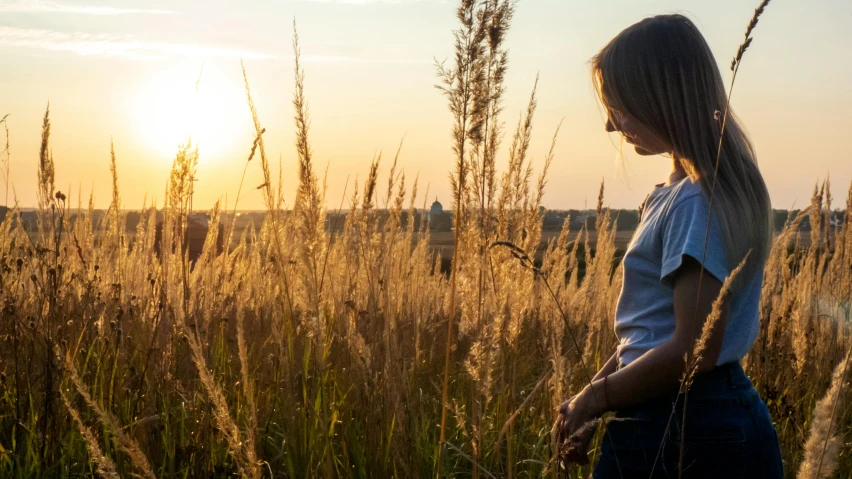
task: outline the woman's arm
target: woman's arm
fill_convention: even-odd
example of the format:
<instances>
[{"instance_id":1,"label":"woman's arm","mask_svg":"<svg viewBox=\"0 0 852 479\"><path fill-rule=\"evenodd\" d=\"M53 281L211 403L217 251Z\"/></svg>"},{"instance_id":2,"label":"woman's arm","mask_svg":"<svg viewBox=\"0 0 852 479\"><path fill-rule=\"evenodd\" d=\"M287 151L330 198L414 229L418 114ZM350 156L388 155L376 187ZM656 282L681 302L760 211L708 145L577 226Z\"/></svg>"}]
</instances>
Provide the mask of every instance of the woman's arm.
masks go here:
<instances>
[{"instance_id":1,"label":"woman's arm","mask_svg":"<svg viewBox=\"0 0 852 479\"><path fill-rule=\"evenodd\" d=\"M614 373L617 369L618 364L617 351L615 351L594 377L593 382L604 377Z\"/></svg>"},{"instance_id":2,"label":"woman's arm","mask_svg":"<svg viewBox=\"0 0 852 479\"><path fill-rule=\"evenodd\" d=\"M606 362L595 375L592 379L592 384L599 380L601 380L605 377L610 375L617 370L618 364L617 351L615 351ZM604 398L602 395L596 399L598 399L602 402L600 406L601 408L605 407ZM575 398L582 394L582 391L576 395ZM593 396L591 400L595 399ZM570 402L573 398L569 400Z\"/></svg>"},{"instance_id":3,"label":"woman's arm","mask_svg":"<svg viewBox=\"0 0 852 479\"><path fill-rule=\"evenodd\" d=\"M712 304L720 292L722 283L704 270L697 260L686 255L674 281L674 309L676 324L672 338L649 351L625 367L611 374L605 379L597 378L570 402L566 402L559 410L563 415L563 432L571 435L589 421L608 410L614 410L677 392L685 367L685 357L692 349L696 339L700 336L704 322L711 311ZM713 369L721 351L727 319L727 303L712 331L704 354L698 366L698 373Z\"/></svg>"},{"instance_id":4,"label":"woman's arm","mask_svg":"<svg viewBox=\"0 0 852 479\"><path fill-rule=\"evenodd\" d=\"M577 437L574 445L567 453L567 458L570 462L574 462L580 464L588 464L588 459L587 452L588 446L594 435L595 429L589 427L581 437ZM610 357L597 373L592 380L593 383L615 372L618 366L617 350ZM602 396L597 400L604 401ZM565 403L571 403L573 398Z\"/></svg>"}]
</instances>

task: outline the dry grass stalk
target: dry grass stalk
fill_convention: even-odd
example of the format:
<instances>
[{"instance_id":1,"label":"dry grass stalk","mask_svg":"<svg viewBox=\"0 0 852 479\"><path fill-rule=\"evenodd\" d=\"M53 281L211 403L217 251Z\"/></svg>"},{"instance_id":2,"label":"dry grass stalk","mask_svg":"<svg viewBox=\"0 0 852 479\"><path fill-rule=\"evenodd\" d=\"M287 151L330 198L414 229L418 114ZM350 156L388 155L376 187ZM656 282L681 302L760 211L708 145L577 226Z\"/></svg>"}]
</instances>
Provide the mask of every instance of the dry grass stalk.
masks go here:
<instances>
[{"instance_id":1,"label":"dry grass stalk","mask_svg":"<svg viewBox=\"0 0 852 479\"><path fill-rule=\"evenodd\" d=\"M120 214L121 202L117 168L117 164L114 145L114 142L111 138L110 147L110 170L112 182L112 200L110 206L112 216L113 228L118 228L118 219Z\"/></svg>"},{"instance_id":2,"label":"dry grass stalk","mask_svg":"<svg viewBox=\"0 0 852 479\"><path fill-rule=\"evenodd\" d=\"M246 478L260 478L260 465L253 448L244 447L240 431L232 417L223 391L210 372L201 346L194 332L184 324L182 331L192 354L192 359L198 372L200 381L213 404L213 414L224 437L229 447L230 452L236 463L241 475Z\"/></svg>"},{"instance_id":3,"label":"dry grass stalk","mask_svg":"<svg viewBox=\"0 0 852 479\"><path fill-rule=\"evenodd\" d=\"M763 0L755 10L753 16L749 22L745 31L743 43L739 46L730 66L731 71L735 74L739 67L744 54L751 44L753 40L751 35L766 7L769 4L770 0Z\"/></svg>"},{"instance_id":4,"label":"dry grass stalk","mask_svg":"<svg viewBox=\"0 0 852 479\"><path fill-rule=\"evenodd\" d=\"M243 392L246 402L246 435L244 448L246 452L246 457L250 468L255 464L255 472L249 471L249 477L259 477L259 464L256 455L256 448L257 408L255 400L255 396L253 380L249 373L249 360L247 347L245 337L245 313L243 305L245 303L239 302L236 307L238 354L240 361L240 369Z\"/></svg>"},{"instance_id":5,"label":"dry grass stalk","mask_svg":"<svg viewBox=\"0 0 852 479\"><path fill-rule=\"evenodd\" d=\"M462 27L455 32L455 65L453 69L445 69L442 64L438 64L438 72L445 85L437 87L448 97L450 110L454 117L453 136L453 150L456 156L454 172L450 179L454 199L453 206L456 230L450 276L449 306L447 320L447 336L444 366L442 397L442 408L438 450L437 477L440 477L443 465L443 449L446 439L446 417L449 392L450 358L451 357L453 324L456 313L456 294L458 279L458 260L460 241L459 231L465 214L464 207L469 169L466 152L474 98L472 77L480 72L476 67L481 60L482 51L481 46L486 34L484 26L478 17L478 3L474 0L462 0L457 10L457 15Z\"/></svg>"},{"instance_id":6,"label":"dry grass stalk","mask_svg":"<svg viewBox=\"0 0 852 479\"><path fill-rule=\"evenodd\" d=\"M100 404L92 398L87 388L80 378L72 357L68 355L64 359L63 365L68 377L88 407L94 411L98 420L113 436L117 445L130 459L133 465L144 478L156 479L147 458L136 441L126 434L116 418L110 413L102 408ZM61 353L57 347L56 356L62 361Z\"/></svg>"},{"instance_id":7,"label":"dry grass stalk","mask_svg":"<svg viewBox=\"0 0 852 479\"><path fill-rule=\"evenodd\" d=\"M8 205L10 170L11 158L10 139L8 121L9 114L6 114L0 121L3 124L5 133L5 147L3 151L4 156L2 160L2 171L5 188L5 197L4 206L8 206Z\"/></svg>"},{"instance_id":8,"label":"dry grass stalk","mask_svg":"<svg viewBox=\"0 0 852 479\"><path fill-rule=\"evenodd\" d=\"M849 353L846 358L835 367L830 385L824 396L816 404L810 424L808 438L804 445L804 456L798 470L797 479L821 479L832 477L838 467L838 458L842 444L841 438L837 436L838 421L837 412L843 410L843 397L846 390L846 375L849 359Z\"/></svg>"},{"instance_id":9,"label":"dry grass stalk","mask_svg":"<svg viewBox=\"0 0 852 479\"><path fill-rule=\"evenodd\" d=\"M293 26L293 46L295 62L295 83L293 105L295 111L296 135L296 148L298 159L298 176L299 180L294 209L299 237L299 251L305 266L300 275L304 286L308 290L316 318L315 333L322 334L319 315L320 290L319 292L321 260L324 255L324 248L326 243L324 227L325 219L325 198L314 169L308 132L309 124L309 114L304 92L304 71L300 62L301 54L295 20Z\"/></svg>"},{"instance_id":10,"label":"dry grass stalk","mask_svg":"<svg viewBox=\"0 0 852 479\"><path fill-rule=\"evenodd\" d=\"M265 144L263 138L263 134L266 130L261 126L250 90L247 75L244 65L241 60L241 67L248 104L251 114L256 133L255 139L249 157L249 161L253 158L257 147L260 154L261 162L261 167L264 183L257 188L264 192L264 199L268 211L276 211L276 204L273 192L272 179L271 172L268 159L265 153Z\"/></svg>"},{"instance_id":11,"label":"dry grass stalk","mask_svg":"<svg viewBox=\"0 0 852 479\"><path fill-rule=\"evenodd\" d=\"M41 143L39 153L38 178L38 192L39 204L42 210L48 208L55 189L55 167L49 141L51 128L49 117L50 107L48 103L43 119Z\"/></svg>"},{"instance_id":12,"label":"dry grass stalk","mask_svg":"<svg viewBox=\"0 0 852 479\"><path fill-rule=\"evenodd\" d=\"M284 296L277 301L284 317L280 324L285 331L290 331L294 314L294 293L289 271L284 263L285 249L282 245L280 235L284 226L281 221L279 207L282 201L278 201L273 191L272 179L268 159L265 152L265 144L262 136L266 130L262 127L253 101L245 68L241 61L241 66L247 100L256 134L249 161L254 156L255 148L259 151L264 182L256 188L264 192L264 200L269 217L268 224L271 230L272 244L275 249L275 253L271 259L284 286Z\"/></svg>"},{"instance_id":13,"label":"dry grass stalk","mask_svg":"<svg viewBox=\"0 0 852 479\"><path fill-rule=\"evenodd\" d=\"M705 320L703 324L700 336L697 339L688 360L687 366L685 370L685 379L681 382L683 388L681 392L685 392L690 386L695 375L698 371L701 363L704 359L708 341L715 330L723 312L732 287L736 279L745 266L750 255L748 253L739 264L729 275L724 281L719 294L712 304L711 311Z\"/></svg>"},{"instance_id":14,"label":"dry grass stalk","mask_svg":"<svg viewBox=\"0 0 852 479\"><path fill-rule=\"evenodd\" d=\"M115 465L109 457L104 455L98 444L98 441L90 429L85 425L80 417L79 412L72 406L65 393L60 390L60 396L65 406L77 427L83 439L90 457L95 465L97 473L104 479L120 479L116 470Z\"/></svg>"}]
</instances>

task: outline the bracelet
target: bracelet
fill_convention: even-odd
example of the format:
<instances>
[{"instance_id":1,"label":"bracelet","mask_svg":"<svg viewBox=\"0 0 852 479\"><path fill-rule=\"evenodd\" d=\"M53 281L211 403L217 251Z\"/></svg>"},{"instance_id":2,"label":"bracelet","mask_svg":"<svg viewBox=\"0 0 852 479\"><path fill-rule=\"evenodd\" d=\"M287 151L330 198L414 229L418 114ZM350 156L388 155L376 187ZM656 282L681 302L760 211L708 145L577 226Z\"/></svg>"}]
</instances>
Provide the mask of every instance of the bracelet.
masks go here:
<instances>
[{"instance_id":1,"label":"bracelet","mask_svg":"<svg viewBox=\"0 0 852 479\"><path fill-rule=\"evenodd\" d=\"M607 383L608 374L603 377L603 382L604 396L606 404L606 411L608 411L611 409L610 406L610 402L608 398Z\"/></svg>"}]
</instances>

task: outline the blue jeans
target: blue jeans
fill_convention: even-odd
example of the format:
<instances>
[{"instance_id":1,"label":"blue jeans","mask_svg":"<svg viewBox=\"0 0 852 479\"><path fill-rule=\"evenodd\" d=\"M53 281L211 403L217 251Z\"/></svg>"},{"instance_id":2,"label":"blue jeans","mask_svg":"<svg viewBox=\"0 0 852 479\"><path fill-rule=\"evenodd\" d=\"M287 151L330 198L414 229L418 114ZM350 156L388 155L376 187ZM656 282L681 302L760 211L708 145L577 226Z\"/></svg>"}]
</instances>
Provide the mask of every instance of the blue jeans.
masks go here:
<instances>
[{"instance_id":1,"label":"blue jeans","mask_svg":"<svg viewBox=\"0 0 852 479\"><path fill-rule=\"evenodd\" d=\"M681 478L753 478L774 479L783 477L783 472L778 439L767 408L738 363L726 363L707 373L696 376L687 396L685 424L683 413L684 396L651 401L617 411L614 418L609 420L601 447L600 459L593 472L594 479L625 478L649 479L654 478L678 478L683 424L685 430Z\"/></svg>"}]
</instances>

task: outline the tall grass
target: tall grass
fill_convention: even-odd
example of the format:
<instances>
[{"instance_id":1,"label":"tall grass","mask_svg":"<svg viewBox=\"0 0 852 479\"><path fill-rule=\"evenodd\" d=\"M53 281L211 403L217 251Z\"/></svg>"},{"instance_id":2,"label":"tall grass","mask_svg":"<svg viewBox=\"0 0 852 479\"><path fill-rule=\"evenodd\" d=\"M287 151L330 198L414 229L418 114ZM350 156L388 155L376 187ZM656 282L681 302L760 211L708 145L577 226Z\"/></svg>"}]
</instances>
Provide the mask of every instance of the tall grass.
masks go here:
<instances>
[{"instance_id":1,"label":"tall grass","mask_svg":"<svg viewBox=\"0 0 852 479\"><path fill-rule=\"evenodd\" d=\"M462 1L454 62L440 70L453 118L454 259L448 276L429 244L428 220L418 208L417 183L408 184L401 149L387 169L378 154L352 195L342 229L326 228L324 188L311 149L305 77L295 33L294 113L299 184L293 209L285 209L280 178L276 186L246 74L247 114L257 130L244 168L261 168L265 183L255 191L263 196L267 211L264 221L239 232L224 205L210 211L210 228L200 256L191 259L187 245L198 151L187 142L176 154L162 207L144 206L137 228L127 231L127 213L121 209L119 144L103 160L112 175L113 189L109 213L99 220L92 203L56 190L49 110L45 112L36 183L40 207L34 225L12 208L0 227L0 477L22 477L435 477L587 476L589 467L559 465L551 431L557 405L584 386L588 373L606 360L616 344L611 324L622 278L615 242L616 220L606 207L602 187L595 224L572 232L566 222L559 236L542 246L541 201L555 147L542 159L530 157L536 102L535 88L503 150L502 95L508 56L503 42L515 6L509 1ZM766 269L760 312L760 336L744 363L775 419L789 476L801 467L803 478L852 472L843 437L851 426L845 377L852 295L852 233L846 224L835 223L828 181L816 189L810 206L789 220L775 240ZM388 174L382 207L379 178ZM506 152L504 171L498 169L500 151ZM852 215L852 188L845 211ZM228 247L218 252L219 233ZM799 232L808 223L811 237ZM593 226L597 242L588 241Z\"/></svg>"}]
</instances>

